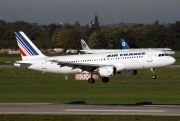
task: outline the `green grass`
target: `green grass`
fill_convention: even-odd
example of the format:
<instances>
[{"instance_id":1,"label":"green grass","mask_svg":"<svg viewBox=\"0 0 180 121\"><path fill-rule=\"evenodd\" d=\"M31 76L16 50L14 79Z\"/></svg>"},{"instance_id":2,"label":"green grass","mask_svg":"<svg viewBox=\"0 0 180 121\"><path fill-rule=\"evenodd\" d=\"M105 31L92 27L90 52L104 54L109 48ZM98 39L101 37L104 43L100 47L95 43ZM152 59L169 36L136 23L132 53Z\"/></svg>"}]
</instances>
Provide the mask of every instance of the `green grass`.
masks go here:
<instances>
[{"instance_id":1,"label":"green grass","mask_svg":"<svg viewBox=\"0 0 180 121\"><path fill-rule=\"evenodd\" d=\"M0 64L2 64L6 62L10 62L14 63L16 61L21 60L21 58L20 54L11 54L13 55L7 54L0 54Z\"/></svg>"},{"instance_id":2,"label":"green grass","mask_svg":"<svg viewBox=\"0 0 180 121\"><path fill-rule=\"evenodd\" d=\"M111 115L107 116L109 115L0 115L0 121L73 121L71 120L76 121L179 121L180 119L180 117L174 116L127 116Z\"/></svg>"},{"instance_id":3,"label":"green grass","mask_svg":"<svg viewBox=\"0 0 180 121\"><path fill-rule=\"evenodd\" d=\"M138 75L131 77L124 77L120 75L110 78L110 83L105 84L98 80L93 84L90 84L86 81L78 81L74 79L74 75L68 75L68 81L65 80L65 75L59 74L55 74L45 73L19 68L0 68L0 102L41 102L60 103L83 102L89 104L127 104L135 104L145 102L149 102L155 104L180 104L180 68L161 68L156 70L157 79L155 80L151 79L151 74L149 70L142 70L138 71ZM111 121L109 120L118 121L158 121L179 121L180 117L176 116L134 116L104 115L0 115L0 121L52 121L82 121ZM9 61L13 62L21 59L20 55L0 55L0 63L3 62ZM173 56L177 59L176 64L180 64L180 51Z\"/></svg>"},{"instance_id":4,"label":"green grass","mask_svg":"<svg viewBox=\"0 0 180 121\"><path fill-rule=\"evenodd\" d=\"M180 51L175 51L175 54L172 56L176 57L180 57Z\"/></svg>"},{"instance_id":5,"label":"green grass","mask_svg":"<svg viewBox=\"0 0 180 121\"><path fill-rule=\"evenodd\" d=\"M74 75L68 75L68 80L65 80L65 75L59 74L55 74L45 73L19 68L0 68L0 102L42 102L63 103L78 102L82 102L90 104L96 104L100 103L107 104L113 103L120 104L134 104L142 102L150 102L154 104L180 104L180 68L162 68L156 70L157 79L155 80L151 79L151 74L149 70L142 70L138 71L138 75L131 77L124 77L120 75L116 75L115 77L110 78L110 83L104 84L101 80L97 80L94 84L90 84L86 81L78 81L74 79Z\"/></svg>"},{"instance_id":6,"label":"green grass","mask_svg":"<svg viewBox=\"0 0 180 121\"><path fill-rule=\"evenodd\" d=\"M180 104L180 68L161 68L156 70L157 79L155 80L151 79L151 74L149 70L142 70L138 71L138 75L131 77L124 77L120 75L110 78L110 83L105 84L98 80L93 84L90 84L86 81L78 81L74 79L74 75L68 75L68 81L65 80L65 75L59 74L55 74L45 73L19 68L0 68L0 102L46 102L65 103L74 102L97 103L106 103L131 104L135 104L141 102L150 102L154 104ZM9 61L13 62L21 59L20 55L0 55L0 62L4 62ZM177 51L174 57L180 57L180 51ZM180 63L180 58L178 58L176 63Z\"/></svg>"},{"instance_id":7,"label":"green grass","mask_svg":"<svg viewBox=\"0 0 180 121\"><path fill-rule=\"evenodd\" d=\"M175 51L175 54L171 56L175 57L176 60L175 65L180 65L180 51Z\"/></svg>"}]
</instances>

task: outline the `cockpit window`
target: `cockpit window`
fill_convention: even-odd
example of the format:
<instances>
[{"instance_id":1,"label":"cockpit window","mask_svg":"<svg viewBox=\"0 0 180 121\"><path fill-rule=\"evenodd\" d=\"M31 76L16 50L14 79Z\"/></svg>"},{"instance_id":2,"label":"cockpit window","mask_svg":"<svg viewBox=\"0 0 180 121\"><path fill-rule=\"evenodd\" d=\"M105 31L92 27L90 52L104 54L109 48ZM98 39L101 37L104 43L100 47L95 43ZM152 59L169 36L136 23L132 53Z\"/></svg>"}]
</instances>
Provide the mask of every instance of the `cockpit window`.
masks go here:
<instances>
[{"instance_id":1,"label":"cockpit window","mask_svg":"<svg viewBox=\"0 0 180 121\"><path fill-rule=\"evenodd\" d=\"M167 56L169 55L167 54L159 54L158 57Z\"/></svg>"}]
</instances>

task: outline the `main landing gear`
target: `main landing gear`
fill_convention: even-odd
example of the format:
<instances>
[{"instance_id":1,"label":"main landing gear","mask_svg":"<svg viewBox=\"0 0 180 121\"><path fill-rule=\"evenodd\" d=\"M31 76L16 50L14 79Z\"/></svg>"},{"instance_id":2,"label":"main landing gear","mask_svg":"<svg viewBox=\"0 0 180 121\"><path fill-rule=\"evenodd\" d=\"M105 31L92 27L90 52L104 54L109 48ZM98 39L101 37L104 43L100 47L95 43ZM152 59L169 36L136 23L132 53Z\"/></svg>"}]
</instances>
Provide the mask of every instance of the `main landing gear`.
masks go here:
<instances>
[{"instance_id":1,"label":"main landing gear","mask_svg":"<svg viewBox=\"0 0 180 121\"><path fill-rule=\"evenodd\" d=\"M150 70L152 73L152 79L156 79L156 74L155 76L154 68L151 68Z\"/></svg>"},{"instance_id":2,"label":"main landing gear","mask_svg":"<svg viewBox=\"0 0 180 121\"><path fill-rule=\"evenodd\" d=\"M88 80L89 83L94 83L95 81L95 79L93 77L93 73L91 73L91 76Z\"/></svg>"},{"instance_id":3,"label":"main landing gear","mask_svg":"<svg viewBox=\"0 0 180 121\"><path fill-rule=\"evenodd\" d=\"M102 77L102 82L106 83L109 82L109 78L108 77L104 77L103 79Z\"/></svg>"},{"instance_id":4,"label":"main landing gear","mask_svg":"<svg viewBox=\"0 0 180 121\"><path fill-rule=\"evenodd\" d=\"M96 80L92 77L88 79L89 84L90 83L94 83L95 81Z\"/></svg>"},{"instance_id":5,"label":"main landing gear","mask_svg":"<svg viewBox=\"0 0 180 121\"><path fill-rule=\"evenodd\" d=\"M104 77L103 79L102 77L102 82L106 83L109 82L109 78L108 77ZM90 83L94 83L95 81L96 80L92 77L88 79L89 84Z\"/></svg>"}]
</instances>

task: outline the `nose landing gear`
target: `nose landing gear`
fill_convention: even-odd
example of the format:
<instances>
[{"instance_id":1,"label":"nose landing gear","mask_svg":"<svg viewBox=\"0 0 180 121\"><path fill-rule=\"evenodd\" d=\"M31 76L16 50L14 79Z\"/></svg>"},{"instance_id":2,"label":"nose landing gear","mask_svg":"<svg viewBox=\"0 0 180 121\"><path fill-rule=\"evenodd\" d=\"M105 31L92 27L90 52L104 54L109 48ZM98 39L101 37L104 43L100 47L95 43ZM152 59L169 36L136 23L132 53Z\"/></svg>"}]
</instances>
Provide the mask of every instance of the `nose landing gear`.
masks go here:
<instances>
[{"instance_id":1,"label":"nose landing gear","mask_svg":"<svg viewBox=\"0 0 180 121\"><path fill-rule=\"evenodd\" d=\"M150 70L152 73L152 79L156 79L156 74L155 76L154 68L151 68Z\"/></svg>"}]
</instances>

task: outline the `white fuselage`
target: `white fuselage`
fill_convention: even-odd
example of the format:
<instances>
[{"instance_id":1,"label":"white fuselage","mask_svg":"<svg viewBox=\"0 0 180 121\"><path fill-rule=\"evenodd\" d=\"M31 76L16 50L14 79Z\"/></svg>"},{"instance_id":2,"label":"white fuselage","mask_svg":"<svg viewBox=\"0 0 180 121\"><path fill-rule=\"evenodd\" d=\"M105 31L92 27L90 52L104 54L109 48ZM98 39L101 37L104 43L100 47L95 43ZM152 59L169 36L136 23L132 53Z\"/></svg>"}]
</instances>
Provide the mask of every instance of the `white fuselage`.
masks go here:
<instances>
[{"instance_id":1,"label":"white fuselage","mask_svg":"<svg viewBox=\"0 0 180 121\"><path fill-rule=\"evenodd\" d=\"M79 50L82 52L91 54L106 53L119 52L134 51L140 51L153 49L151 50L157 50L162 51L167 54L175 54L175 51L171 50L173 49L167 48L140 48L136 49L93 49Z\"/></svg>"},{"instance_id":2,"label":"white fuselage","mask_svg":"<svg viewBox=\"0 0 180 121\"><path fill-rule=\"evenodd\" d=\"M63 62L74 63L78 65L78 63L86 65L95 65L106 66L110 65L116 67L117 71L130 70L144 69L151 68L155 68L167 66L172 64L176 61L173 57L165 55L162 51L148 50L142 50L140 51L132 51L116 52L112 53L92 54L72 55L64 56L44 57L42 58L32 59L20 61L18 62L28 63L32 63L28 66L24 66L30 69L46 72L55 73L61 73L65 74L72 73L83 73L83 70L77 66L75 67L58 65L57 62ZM16 66L21 66L23 67L21 64L17 63L13 64ZM161 55L161 56L158 55L162 54Z\"/></svg>"}]
</instances>

